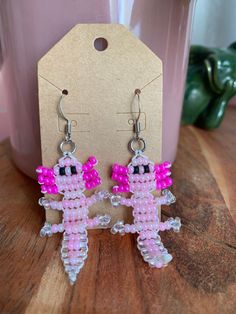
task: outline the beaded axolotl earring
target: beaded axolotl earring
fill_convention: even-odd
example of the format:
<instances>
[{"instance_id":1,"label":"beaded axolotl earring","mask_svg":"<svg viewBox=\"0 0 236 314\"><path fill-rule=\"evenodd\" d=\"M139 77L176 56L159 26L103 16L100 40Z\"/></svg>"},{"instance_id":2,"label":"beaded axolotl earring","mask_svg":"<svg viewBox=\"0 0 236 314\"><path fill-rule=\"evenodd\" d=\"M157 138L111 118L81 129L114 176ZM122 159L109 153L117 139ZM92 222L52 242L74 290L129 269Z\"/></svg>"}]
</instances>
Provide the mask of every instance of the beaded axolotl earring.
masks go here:
<instances>
[{"instance_id":1,"label":"beaded axolotl earring","mask_svg":"<svg viewBox=\"0 0 236 314\"><path fill-rule=\"evenodd\" d=\"M85 196L84 191L93 189L102 183L98 173L94 168L97 163L97 159L92 155L85 164L80 163L74 155L76 149L76 145L71 139L71 121L66 118L61 107L64 94L62 94L59 104L59 111L61 115L67 122L65 133L65 139L61 142L60 147L63 156L52 169L40 166L36 170L38 177L38 181L41 186L41 192L45 194L60 194L64 196L60 202L53 199L43 197L39 199L39 204L45 208L45 210L51 209L55 210L62 211L63 215L61 224L51 224L46 221L40 232L40 236L50 236L55 233L63 232L63 238L61 250L61 258L64 265L65 271L68 275L71 283L74 284L78 274L83 266L88 252L88 243L87 228L97 227L95 226L106 227L110 221L110 216L106 215L99 215L94 218L89 218L89 207L96 203L108 197L108 193L103 191L94 194L90 197ZM70 151L64 151L64 146L71 147Z\"/></svg>"},{"instance_id":2,"label":"beaded axolotl earring","mask_svg":"<svg viewBox=\"0 0 236 314\"><path fill-rule=\"evenodd\" d=\"M122 205L133 208L132 212L134 219L134 224L125 224L121 220L116 222L110 231L114 234L118 233L122 235L126 233L138 233L137 246L146 262L153 267L160 268L167 265L173 258L164 247L158 232L171 229L177 232L180 230L181 224L180 220L177 216L175 219L171 218L164 222L159 221L157 205L169 205L175 202L175 197L167 188L172 185L172 180L170 177L170 169L171 165L168 161L160 164L155 164L143 155L146 145L144 139L139 137L140 131L139 119L141 111L139 98L140 90L136 90L135 93L138 97L139 111L139 115L135 122L135 135L129 143L129 148L135 154L131 162L126 166L114 164L112 168L112 179L119 183L113 187L113 195L110 197L112 205L115 207ZM156 197L151 193L156 190L162 191L161 197ZM132 192L131 198L122 197L119 193L125 193ZM139 145L139 149L134 149L134 144Z\"/></svg>"}]
</instances>

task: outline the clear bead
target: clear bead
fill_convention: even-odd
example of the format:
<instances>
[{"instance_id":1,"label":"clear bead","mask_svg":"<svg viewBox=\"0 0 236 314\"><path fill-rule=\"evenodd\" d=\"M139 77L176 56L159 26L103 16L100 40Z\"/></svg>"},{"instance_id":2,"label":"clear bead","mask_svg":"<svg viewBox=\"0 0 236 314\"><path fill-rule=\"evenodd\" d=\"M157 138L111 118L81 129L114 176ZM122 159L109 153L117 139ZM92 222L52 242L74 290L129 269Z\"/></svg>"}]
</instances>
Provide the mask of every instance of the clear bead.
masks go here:
<instances>
[{"instance_id":1,"label":"clear bead","mask_svg":"<svg viewBox=\"0 0 236 314\"><path fill-rule=\"evenodd\" d=\"M48 237L52 236L51 225L50 223L45 222L44 226L43 226L40 231L40 235L41 237L50 236Z\"/></svg>"},{"instance_id":2,"label":"clear bead","mask_svg":"<svg viewBox=\"0 0 236 314\"><path fill-rule=\"evenodd\" d=\"M102 191L95 193L95 195L97 199L97 200L101 200L109 198L110 194L109 192L105 191Z\"/></svg>"},{"instance_id":3,"label":"clear bead","mask_svg":"<svg viewBox=\"0 0 236 314\"><path fill-rule=\"evenodd\" d=\"M113 234L117 234L118 233L122 235L126 234L125 233L124 228L124 221L120 220L118 220L113 226L111 229L111 233Z\"/></svg>"},{"instance_id":4,"label":"clear bead","mask_svg":"<svg viewBox=\"0 0 236 314\"><path fill-rule=\"evenodd\" d=\"M172 217L171 222L169 218L168 221L170 221L171 227L172 228L174 232L179 232L181 227L181 221L179 217L176 217L174 220Z\"/></svg>"},{"instance_id":5,"label":"clear bead","mask_svg":"<svg viewBox=\"0 0 236 314\"><path fill-rule=\"evenodd\" d=\"M45 209L49 209L50 207L50 201L44 197L41 197L38 201L38 203L39 205L44 207Z\"/></svg>"},{"instance_id":6,"label":"clear bead","mask_svg":"<svg viewBox=\"0 0 236 314\"><path fill-rule=\"evenodd\" d=\"M75 272L69 272L68 276L69 274L69 279L72 286L76 281L77 275Z\"/></svg>"},{"instance_id":7,"label":"clear bead","mask_svg":"<svg viewBox=\"0 0 236 314\"><path fill-rule=\"evenodd\" d=\"M166 205L168 205L172 204L176 202L176 197L167 189L165 190L163 190L162 195L165 196L166 200Z\"/></svg>"},{"instance_id":8,"label":"clear bead","mask_svg":"<svg viewBox=\"0 0 236 314\"><path fill-rule=\"evenodd\" d=\"M99 226L102 227L107 227L109 224L111 220L111 216L106 214L104 215L99 215L97 216L99 220Z\"/></svg>"},{"instance_id":9,"label":"clear bead","mask_svg":"<svg viewBox=\"0 0 236 314\"><path fill-rule=\"evenodd\" d=\"M117 195L112 195L111 197L110 195L110 200L113 207L118 207L120 204L121 196Z\"/></svg>"}]
</instances>

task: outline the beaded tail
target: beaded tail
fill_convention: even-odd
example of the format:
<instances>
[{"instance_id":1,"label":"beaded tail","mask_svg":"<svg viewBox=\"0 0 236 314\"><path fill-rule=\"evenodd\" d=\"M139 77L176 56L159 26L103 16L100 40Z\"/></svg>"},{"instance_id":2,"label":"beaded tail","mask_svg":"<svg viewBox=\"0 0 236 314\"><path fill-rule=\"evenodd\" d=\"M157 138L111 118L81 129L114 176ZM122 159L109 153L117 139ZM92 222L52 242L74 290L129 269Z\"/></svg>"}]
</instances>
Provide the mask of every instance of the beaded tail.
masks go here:
<instances>
[{"instance_id":1,"label":"beaded tail","mask_svg":"<svg viewBox=\"0 0 236 314\"><path fill-rule=\"evenodd\" d=\"M155 237L148 239L145 237L145 233L140 232L140 233L137 239L137 246L141 253L145 262L147 262L151 267L160 268L161 268L165 266L172 260L172 255L168 253L167 249L165 249L162 242L160 237L157 232Z\"/></svg>"},{"instance_id":2,"label":"beaded tail","mask_svg":"<svg viewBox=\"0 0 236 314\"><path fill-rule=\"evenodd\" d=\"M61 258L64 265L65 271L68 275L71 284L73 285L76 281L77 276L84 264L85 259L86 261L88 250L88 240L87 231L85 228L84 230L79 232L75 234L68 234L64 231L61 252Z\"/></svg>"}]
</instances>

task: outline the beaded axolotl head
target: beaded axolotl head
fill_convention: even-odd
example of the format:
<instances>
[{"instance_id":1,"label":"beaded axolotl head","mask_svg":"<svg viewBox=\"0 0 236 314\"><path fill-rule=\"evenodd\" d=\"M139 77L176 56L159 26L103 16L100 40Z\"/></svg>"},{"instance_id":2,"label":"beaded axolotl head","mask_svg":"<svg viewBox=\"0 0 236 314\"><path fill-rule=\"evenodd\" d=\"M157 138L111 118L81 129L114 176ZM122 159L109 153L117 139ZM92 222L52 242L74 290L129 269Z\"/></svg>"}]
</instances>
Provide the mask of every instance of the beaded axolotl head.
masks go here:
<instances>
[{"instance_id":1,"label":"beaded axolotl head","mask_svg":"<svg viewBox=\"0 0 236 314\"><path fill-rule=\"evenodd\" d=\"M71 195L71 197L73 193L82 193L86 189L90 190L101 184L101 180L99 174L94 168L97 163L97 159L93 156L89 157L87 162L85 164L81 164L76 158L71 155L67 155L61 158L60 158L58 163L52 169L40 166L35 170L38 174L38 181L41 186L41 193Z\"/></svg>"},{"instance_id":2,"label":"beaded axolotl head","mask_svg":"<svg viewBox=\"0 0 236 314\"><path fill-rule=\"evenodd\" d=\"M113 165L112 170L112 179L118 182L118 185L113 187L113 193L132 192L132 193L139 192L151 192L155 190L162 190L172 185L172 180L169 176L171 175L170 169L171 165L168 161L161 164L155 164L151 161L146 156L138 154L140 155L135 155L130 163L127 167L116 164Z\"/></svg>"}]
</instances>

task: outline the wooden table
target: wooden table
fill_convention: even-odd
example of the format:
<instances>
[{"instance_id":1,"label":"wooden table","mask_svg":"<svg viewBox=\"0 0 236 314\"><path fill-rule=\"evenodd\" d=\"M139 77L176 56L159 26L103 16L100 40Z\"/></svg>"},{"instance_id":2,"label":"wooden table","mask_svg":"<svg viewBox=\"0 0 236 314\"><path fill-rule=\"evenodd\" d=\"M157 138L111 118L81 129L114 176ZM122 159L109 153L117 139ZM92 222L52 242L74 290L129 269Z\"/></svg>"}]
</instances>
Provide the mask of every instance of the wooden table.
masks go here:
<instances>
[{"instance_id":1,"label":"wooden table","mask_svg":"<svg viewBox=\"0 0 236 314\"><path fill-rule=\"evenodd\" d=\"M236 214L236 195L235 191L236 177L236 109L229 109L220 129L209 132L190 127L182 127L177 159L173 171L174 183L174 192L177 197L177 204L163 209L163 220L172 215L181 217L183 225L180 233L162 232L163 242L175 258L167 268L161 270L149 268L142 260L136 247L135 236L130 235L123 237L111 235L109 231L89 231L89 256L76 285L71 287L63 270L59 256L60 242L60 235L47 239L38 237L39 230L43 223L44 215L42 209L36 204L40 195L38 185L15 168L10 157L9 142L2 143L0 148L1 220L0 245L1 249L0 266L0 313L92 313L105 314L176 313L236 313L236 251L236 232L235 228Z\"/></svg>"}]
</instances>

